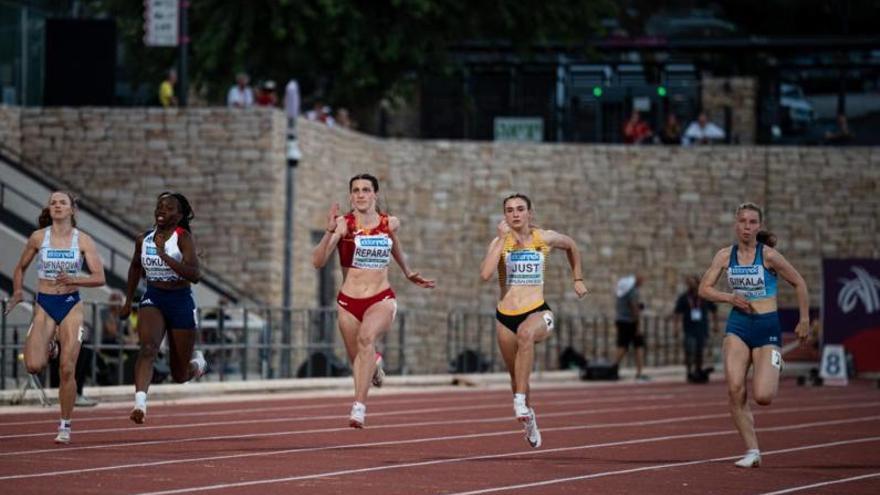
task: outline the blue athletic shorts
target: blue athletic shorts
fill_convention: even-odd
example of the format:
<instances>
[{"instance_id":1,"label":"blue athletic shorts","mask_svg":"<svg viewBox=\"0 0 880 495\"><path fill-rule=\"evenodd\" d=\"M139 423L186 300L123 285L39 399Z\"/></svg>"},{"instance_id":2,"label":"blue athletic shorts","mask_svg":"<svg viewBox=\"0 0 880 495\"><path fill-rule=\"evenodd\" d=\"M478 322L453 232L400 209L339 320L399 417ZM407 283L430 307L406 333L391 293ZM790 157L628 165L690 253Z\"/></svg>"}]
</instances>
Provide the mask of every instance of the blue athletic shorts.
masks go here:
<instances>
[{"instance_id":1,"label":"blue athletic shorts","mask_svg":"<svg viewBox=\"0 0 880 495\"><path fill-rule=\"evenodd\" d=\"M751 349L768 345L781 346L782 341L781 336L781 328L777 312L773 312L760 314L748 314L733 308L730 313L727 320L726 333L736 335Z\"/></svg>"},{"instance_id":2,"label":"blue athletic shorts","mask_svg":"<svg viewBox=\"0 0 880 495\"><path fill-rule=\"evenodd\" d=\"M196 314L196 306L190 287L169 290L148 286L139 304L139 308L154 307L160 311L165 321L166 329L197 329Z\"/></svg>"},{"instance_id":3,"label":"blue athletic shorts","mask_svg":"<svg viewBox=\"0 0 880 495\"><path fill-rule=\"evenodd\" d=\"M80 302L80 295L78 291L73 293L63 294L54 294L37 293L36 302L59 326L64 319L75 305Z\"/></svg>"}]
</instances>

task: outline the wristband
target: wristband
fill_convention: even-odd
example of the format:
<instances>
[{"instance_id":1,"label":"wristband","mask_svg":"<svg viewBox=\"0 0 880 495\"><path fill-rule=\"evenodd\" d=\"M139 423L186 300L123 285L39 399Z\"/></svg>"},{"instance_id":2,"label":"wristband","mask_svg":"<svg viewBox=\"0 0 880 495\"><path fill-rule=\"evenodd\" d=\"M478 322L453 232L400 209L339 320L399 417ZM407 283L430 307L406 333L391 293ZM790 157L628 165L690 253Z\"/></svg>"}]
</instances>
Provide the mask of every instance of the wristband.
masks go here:
<instances>
[{"instance_id":1,"label":"wristband","mask_svg":"<svg viewBox=\"0 0 880 495\"><path fill-rule=\"evenodd\" d=\"M584 279L582 278L576 278L572 281L576 282L579 281L583 282Z\"/></svg>"}]
</instances>

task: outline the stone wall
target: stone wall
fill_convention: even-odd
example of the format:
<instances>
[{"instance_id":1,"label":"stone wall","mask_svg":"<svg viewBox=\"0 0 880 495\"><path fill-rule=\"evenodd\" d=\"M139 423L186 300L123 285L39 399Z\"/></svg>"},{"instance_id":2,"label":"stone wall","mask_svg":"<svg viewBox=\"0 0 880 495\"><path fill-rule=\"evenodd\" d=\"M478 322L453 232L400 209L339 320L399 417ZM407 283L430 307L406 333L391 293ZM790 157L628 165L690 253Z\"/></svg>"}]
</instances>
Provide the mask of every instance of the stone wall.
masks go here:
<instances>
[{"instance_id":1,"label":"stone wall","mask_svg":"<svg viewBox=\"0 0 880 495\"><path fill-rule=\"evenodd\" d=\"M754 78L737 77L731 78L722 78L704 77L701 81L701 92L702 106L711 120L722 127L726 127L725 118L725 108L729 108L731 113L731 129L724 129L731 137L733 143L744 144L754 144L756 139L757 125L756 119L757 113L756 101L758 86Z\"/></svg>"},{"instance_id":2,"label":"stone wall","mask_svg":"<svg viewBox=\"0 0 880 495\"><path fill-rule=\"evenodd\" d=\"M295 171L293 290L295 307L316 306L319 274L311 265L312 233L322 234L331 203L348 208L347 181L354 173L371 172L379 177L382 206L403 220L399 238L413 268L439 281L436 290L423 290L404 280L396 266L391 272L392 284L398 294L401 309L416 310L407 339L424 354L443 347L447 311L492 311L498 295L497 282L480 282L477 269L501 215L501 198L514 191L532 197L539 225L571 235L580 247L590 296L578 301L573 293L564 254L553 255L547 275L546 298L553 307L571 314L610 315L613 311L613 286L618 277L639 269L645 276L644 296L650 313L668 316L685 274L702 272L720 248L733 241L733 209L745 200L766 206L766 226L779 234L780 250L808 280L812 306L819 304L820 266L822 256L880 256L880 148L814 148L741 146L673 147L385 140L301 120L297 127L303 157ZM269 110L51 109L21 109L22 153L46 173L73 184L133 226L148 228L157 193L168 188L182 191L192 200L197 216L193 225L207 266L274 306L281 303L285 174L283 113ZM780 306L794 306L794 292L782 283ZM332 268L339 288L340 272L334 259ZM412 360L436 360L437 356L422 355ZM443 370L442 358L433 370Z\"/></svg>"},{"instance_id":3,"label":"stone wall","mask_svg":"<svg viewBox=\"0 0 880 495\"><path fill-rule=\"evenodd\" d=\"M92 201L99 203L137 231L150 228L157 195L164 190L180 191L189 198L196 215L193 228L205 265L263 301L280 305L283 252L285 119L281 112L262 109L232 112L224 108L187 110L79 108L26 108L22 110L22 152L26 160L40 168L42 172L58 178Z\"/></svg>"},{"instance_id":4,"label":"stone wall","mask_svg":"<svg viewBox=\"0 0 880 495\"><path fill-rule=\"evenodd\" d=\"M9 152L16 156L20 153L21 143L21 131L20 127L21 109L18 107L0 105L0 151Z\"/></svg>"}]
</instances>

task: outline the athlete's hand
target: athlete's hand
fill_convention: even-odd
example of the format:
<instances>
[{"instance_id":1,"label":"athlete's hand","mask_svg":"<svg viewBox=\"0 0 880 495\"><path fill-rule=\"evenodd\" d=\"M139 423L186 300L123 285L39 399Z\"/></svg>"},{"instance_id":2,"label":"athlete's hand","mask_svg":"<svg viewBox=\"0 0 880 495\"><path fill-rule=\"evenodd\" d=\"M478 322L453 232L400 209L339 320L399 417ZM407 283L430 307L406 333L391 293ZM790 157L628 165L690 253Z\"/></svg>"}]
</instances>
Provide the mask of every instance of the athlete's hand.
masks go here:
<instances>
[{"instance_id":1,"label":"athlete's hand","mask_svg":"<svg viewBox=\"0 0 880 495\"><path fill-rule=\"evenodd\" d=\"M165 245L166 239L164 234L157 231L154 235L153 241L157 249L158 255L165 251Z\"/></svg>"},{"instance_id":2,"label":"athlete's hand","mask_svg":"<svg viewBox=\"0 0 880 495\"><path fill-rule=\"evenodd\" d=\"M506 220L507 219L502 219L497 226L497 234L498 238L503 239L511 230L509 225Z\"/></svg>"},{"instance_id":3,"label":"athlete's hand","mask_svg":"<svg viewBox=\"0 0 880 495\"><path fill-rule=\"evenodd\" d=\"M582 298L589 293L589 291L585 284L582 280L574 281L574 289L578 297L578 298Z\"/></svg>"},{"instance_id":4,"label":"athlete's hand","mask_svg":"<svg viewBox=\"0 0 880 495\"><path fill-rule=\"evenodd\" d=\"M422 277L419 272L412 272L405 277L413 283L423 288L434 288L436 285L436 281Z\"/></svg>"},{"instance_id":5,"label":"athlete's hand","mask_svg":"<svg viewBox=\"0 0 880 495\"><path fill-rule=\"evenodd\" d=\"M752 313L752 308L748 301L740 294L734 293L728 302L738 309L744 312L748 313Z\"/></svg>"},{"instance_id":6,"label":"athlete's hand","mask_svg":"<svg viewBox=\"0 0 880 495\"><path fill-rule=\"evenodd\" d=\"M805 320L800 320L795 328L795 332L801 344L806 343L810 335L810 330L809 321Z\"/></svg>"},{"instance_id":7,"label":"athlete's hand","mask_svg":"<svg viewBox=\"0 0 880 495\"><path fill-rule=\"evenodd\" d=\"M132 304L130 300L127 297L119 311L119 318L124 319L128 318L131 312L131 308Z\"/></svg>"},{"instance_id":8,"label":"athlete's hand","mask_svg":"<svg viewBox=\"0 0 880 495\"><path fill-rule=\"evenodd\" d=\"M339 203L333 203L328 213L326 230L330 233L335 232L337 225L337 220L339 209Z\"/></svg>"},{"instance_id":9,"label":"athlete's hand","mask_svg":"<svg viewBox=\"0 0 880 495\"><path fill-rule=\"evenodd\" d=\"M5 309L4 315L9 314L15 306L23 300L23 295L22 291L15 291L12 296L7 302L6 311Z\"/></svg>"},{"instance_id":10,"label":"athlete's hand","mask_svg":"<svg viewBox=\"0 0 880 495\"><path fill-rule=\"evenodd\" d=\"M65 272L61 272L55 279L55 285L63 290L72 288L75 286L74 282L74 278Z\"/></svg>"}]
</instances>

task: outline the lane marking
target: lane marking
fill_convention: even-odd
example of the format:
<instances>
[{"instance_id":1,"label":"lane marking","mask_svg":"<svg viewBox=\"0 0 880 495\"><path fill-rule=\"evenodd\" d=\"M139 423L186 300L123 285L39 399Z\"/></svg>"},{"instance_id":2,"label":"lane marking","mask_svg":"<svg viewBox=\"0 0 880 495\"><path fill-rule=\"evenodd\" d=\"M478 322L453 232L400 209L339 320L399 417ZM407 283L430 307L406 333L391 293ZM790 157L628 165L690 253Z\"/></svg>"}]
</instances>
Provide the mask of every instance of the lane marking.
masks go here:
<instances>
[{"instance_id":1,"label":"lane marking","mask_svg":"<svg viewBox=\"0 0 880 495\"><path fill-rule=\"evenodd\" d=\"M794 487L772 492L767 492L760 495L778 495L815 488L828 485L852 482L864 479L868 479L876 477L880 477L880 472L847 478L822 482Z\"/></svg>"}]
</instances>

